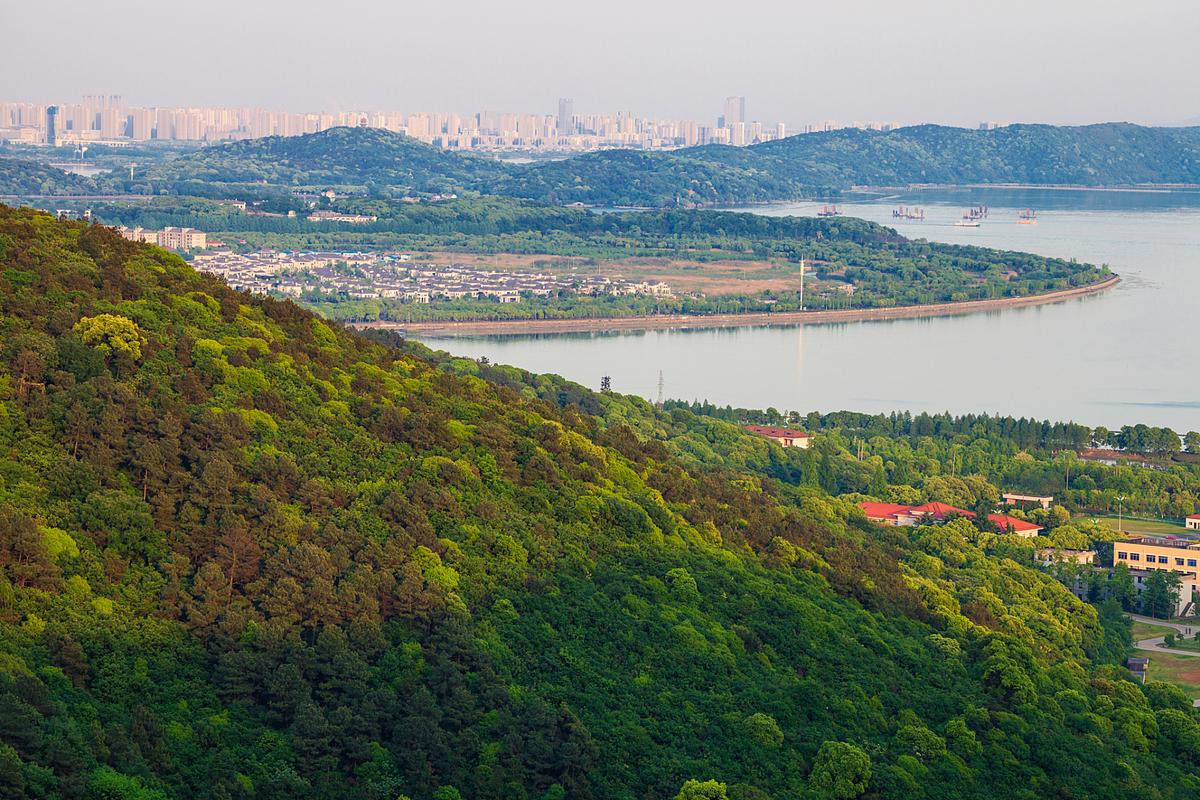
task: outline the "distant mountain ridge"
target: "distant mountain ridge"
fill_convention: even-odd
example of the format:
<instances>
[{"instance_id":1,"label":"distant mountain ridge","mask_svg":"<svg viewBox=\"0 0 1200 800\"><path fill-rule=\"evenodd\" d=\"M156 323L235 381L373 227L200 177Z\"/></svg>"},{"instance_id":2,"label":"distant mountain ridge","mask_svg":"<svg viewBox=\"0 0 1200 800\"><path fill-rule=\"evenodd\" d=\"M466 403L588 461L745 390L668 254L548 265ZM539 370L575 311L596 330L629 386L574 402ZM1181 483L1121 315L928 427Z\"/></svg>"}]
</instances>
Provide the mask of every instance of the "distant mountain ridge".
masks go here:
<instances>
[{"instance_id":1,"label":"distant mountain ridge","mask_svg":"<svg viewBox=\"0 0 1200 800\"><path fill-rule=\"evenodd\" d=\"M999 183L1099 186L1153 184L1200 184L1200 127L1144 127L1123 122L1083 126L1015 125L986 131L927 125L882 132L851 129L800 135L743 148L711 145L668 152L610 150L525 165L510 165L485 157L443 150L396 133L368 128L338 128L298 137L271 137L214 146L149 167L130 182L116 172L96 182L110 191L214 195L243 192L247 189L342 186L390 193L468 191L530 199L549 203L606 206L687 207L792 199L843 190L859 185ZM28 191L25 187L53 185L56 173L64 187L78 184L46 166L31 165L0 169L0 194Z\"/></svg>"},{"instance_id":2,"label":"distant mountain ridge","mask_svg":"<svg viewBox=\"0 0 1200 800\"><path fill-rule=\"evenodd\" d=\"M157 166L146 173L143 180L177 187L194 183L220 184L317 185L340 185L404 187L420 191L447 191L472 185L502 171L503 166L493 159L456 153L423 143L404 135L380 129L339 127L314 134L287 137L277 136L241 141L208 147Z\"/></svg>"},{"instance_id":3,"label":"distant mountain ridge","mask_svg":"<svg viewBox=\"0 0 1200 800\"><path fill-rule=\"evenodd\" d=\"M832 186L926 183L1015 183L1096 185L1200 182L1200 128L1151 128L1125 123L1108 123L1074 127L1020 124L983 131L932 125L914 126L886 132L850 129L791 137L747 148L759 163L810 185L823 183ZM729 158L721 146L682 151L695 157L725 162Z\"/></svg>"},{"instance_id":4,"label":"distant mountain ridge","mask_svg":"<svg viewBox=\"0 0 1200 800\"><path fill-rule=\"evenodd\" d=\"M1200 183L1200 128L1150 128L1124 123L1110 123L1077 127L1015 125L988 131L925 125L884 132L849 129L796 136L743 148L715 144L654 155L653 169L631 172L629 155L611 151L522 167L492 188L499 193L548 201L657 206L725 204L790 199L865 185L1000 183L1095 186Z\"/></svg>"}]
</instances>

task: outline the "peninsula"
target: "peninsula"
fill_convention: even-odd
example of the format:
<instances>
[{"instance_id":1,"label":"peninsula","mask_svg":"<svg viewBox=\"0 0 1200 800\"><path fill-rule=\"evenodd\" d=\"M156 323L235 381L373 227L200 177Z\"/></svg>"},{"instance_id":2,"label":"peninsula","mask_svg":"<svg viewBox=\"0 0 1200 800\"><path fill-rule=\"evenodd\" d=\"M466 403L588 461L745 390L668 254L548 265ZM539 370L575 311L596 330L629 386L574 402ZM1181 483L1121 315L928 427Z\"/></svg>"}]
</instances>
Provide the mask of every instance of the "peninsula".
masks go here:
<instances>
[{"instance_id":1,"label":"peninsula","mask_svg":"<svg viewBox=\"0 0 1200 800\"><path fill-rule=\"evenodd\" d=\"M448 321L415 323L381 320L348 324L354 328L395 330L410 334L437 336L513 335L541 333L574 333L589 332L781 326L948 316L1050 304L1103 292L1116 286L1122 280L1116 274L1084 286L1029 296L877 308L699 315L675 314L603 318Z\"/></svg>"}]
</instances>

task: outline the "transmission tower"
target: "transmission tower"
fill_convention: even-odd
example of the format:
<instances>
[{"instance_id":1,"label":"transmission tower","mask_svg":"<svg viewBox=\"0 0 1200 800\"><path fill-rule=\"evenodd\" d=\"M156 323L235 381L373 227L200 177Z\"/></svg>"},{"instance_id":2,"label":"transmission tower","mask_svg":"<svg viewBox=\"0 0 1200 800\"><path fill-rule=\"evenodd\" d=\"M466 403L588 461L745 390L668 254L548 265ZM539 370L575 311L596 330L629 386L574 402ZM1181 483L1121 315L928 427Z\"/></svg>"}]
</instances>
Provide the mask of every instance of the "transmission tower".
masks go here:
<instances>
[{"instance_id":1,"label":"transmission tower","mask_svg":"<svg viewBox=\"0 0 1200 800\"><path fill-rule=\"evenodd\" d=\"M662 370L659 371L657 386L657 401L656 406L660 409L662 408L664 400L664 380Z\"/></svg>"},{"instance_id":2,"label":"transmission tower","mask_svg":"<svg viewBox=\"0 0 1200 800\"><path fill-rule=\"evenodd\" d=\"M611 379L609 375L605 375L601 377L600 387L602 392L607 392L611 391Z\"/></svg>"}]
</instances>

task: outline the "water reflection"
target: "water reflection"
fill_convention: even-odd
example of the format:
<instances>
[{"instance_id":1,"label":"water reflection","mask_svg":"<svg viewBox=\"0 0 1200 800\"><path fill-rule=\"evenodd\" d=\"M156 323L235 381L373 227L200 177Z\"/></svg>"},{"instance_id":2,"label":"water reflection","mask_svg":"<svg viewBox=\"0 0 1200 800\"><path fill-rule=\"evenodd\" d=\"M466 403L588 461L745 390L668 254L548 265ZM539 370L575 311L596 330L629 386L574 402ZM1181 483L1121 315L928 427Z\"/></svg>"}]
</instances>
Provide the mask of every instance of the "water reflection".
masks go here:
<instances>
[{"instance_id":1,"label":"water reflection","mask_svg":"<svg viewBox=\"0 0 1200 800\"><path fill-rule=\"evenodd\" d=\"M897 228L903 235L1029 251L1111 265L1125 280L1110 292L1049 305L998 310L954 317L855 321L803 326L766 325L747 328L685 329L422 339L431 347L542 372L557 372L596 389L601 375L612 375L614 390L656 397L658 370L663 370L668 397L789 410L937 411L1002 413L1116 426L1137 422L1171 426L1182 431L1200 429L1200 342L1195 313L1200 296L1200 193L1033 192L1022 190L973 190L960 193L912 193L880 203L845 202L844 211ZM968 229L891 220L891 207L903 204L925 206L928 218L951 219L969 205L989 204L992 213L980 228ZM758 213L789 214L814 213L819 203L753 208ZM1039 208L1039 225L1015 225L1016 211L1025 207Z\"/></svg>"}]
</instances>

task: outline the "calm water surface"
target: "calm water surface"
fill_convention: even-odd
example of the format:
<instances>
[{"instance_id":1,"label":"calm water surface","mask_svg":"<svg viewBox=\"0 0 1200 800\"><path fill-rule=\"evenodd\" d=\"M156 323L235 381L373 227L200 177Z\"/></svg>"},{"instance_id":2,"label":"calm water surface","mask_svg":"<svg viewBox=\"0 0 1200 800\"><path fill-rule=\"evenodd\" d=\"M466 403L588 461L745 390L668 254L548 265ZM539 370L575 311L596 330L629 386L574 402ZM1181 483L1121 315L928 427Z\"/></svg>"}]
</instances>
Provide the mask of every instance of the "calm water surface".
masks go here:
<instances>
[{"instance_id":1,"label":"calm water surface","mask_svg":"<svg viewBox=\"0 0 1200 800\"><path fill-rule=\"evenodd\" d=\"M427 345L454 353L562 375L595 389L607 373L615 390L654 398L661 369L667 398L707 399L723 405L805 411L814 410L989 412L1115 426L1140 422L1188 431L1200 427L1200 192L1130 193L1028 190L960 190L860 197L842 206L843 212L892 226L908 237L1028 251L1108 265L1125 280L1105 294L1050 305L943 318L729 329L440 338L421 337ZM821 204L794 203L742 209L762 214L810 216ZM986 203L992 213L979 229L953 227L965 207ZM892 207L918 204L927 210L924 222L892 221ZM1037 208L1039 225L1015 225L1018 209Z\"/></svg>"}]
</instances>

